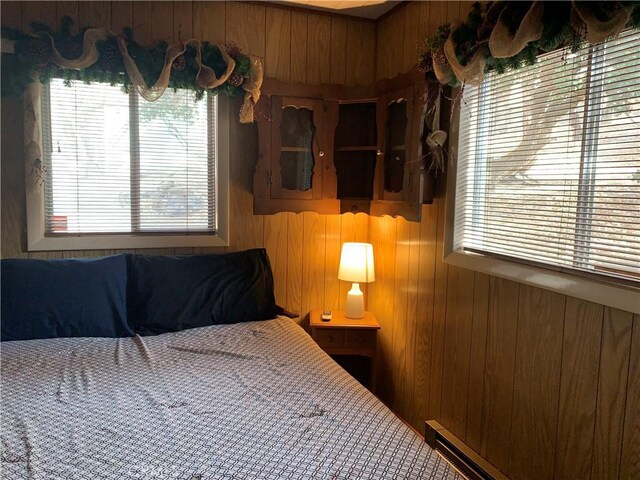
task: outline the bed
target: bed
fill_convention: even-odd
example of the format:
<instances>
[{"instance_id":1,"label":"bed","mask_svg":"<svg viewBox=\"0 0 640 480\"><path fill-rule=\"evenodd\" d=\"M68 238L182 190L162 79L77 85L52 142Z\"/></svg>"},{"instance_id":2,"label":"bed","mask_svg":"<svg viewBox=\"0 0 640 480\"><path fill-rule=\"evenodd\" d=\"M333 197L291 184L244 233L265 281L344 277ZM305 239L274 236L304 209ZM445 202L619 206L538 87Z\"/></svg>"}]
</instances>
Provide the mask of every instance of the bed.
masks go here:
<instances>
[{"instance_id":1,"label":"bed","mask_svg":"<svg viewBox=\"0 0 640 480\"><path fill-rule=\"evenodd\" d=\"M74 337L2 342L2 479L175 479L194 480L217 479L461 479L454 469L387 408L323 352L300 326L290 319L279 316L275 319L191 328L157 335L110 338Z\"/></svg>"}]
</instances>

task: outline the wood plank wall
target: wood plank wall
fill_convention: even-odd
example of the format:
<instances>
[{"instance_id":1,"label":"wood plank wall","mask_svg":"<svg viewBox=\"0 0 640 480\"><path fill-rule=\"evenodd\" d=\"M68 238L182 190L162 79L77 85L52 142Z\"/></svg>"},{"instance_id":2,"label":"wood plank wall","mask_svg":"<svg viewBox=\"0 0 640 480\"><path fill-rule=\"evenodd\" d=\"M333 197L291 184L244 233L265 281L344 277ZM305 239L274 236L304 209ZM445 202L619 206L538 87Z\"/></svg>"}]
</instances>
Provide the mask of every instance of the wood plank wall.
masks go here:
<instances>
[{"instance_id":1,"label":"wood plank wall","mask_svg":"<svg viewBox=\"0 0 640 480\"><path fill-rule=\"evenodd\" d=\"M380 333L383 358L378 376L387 380L378 393L394 410L420 431L425 419L436 419L513 480L578 479L640 479L640 316L517 283L446 265L442 262L444 207L443 181L434 205L424 206L421 225L398 219L370 217L370 237L376 257L376 282L370 285L370 307L383 325ZM409 69L415 60L416 46L440 24L466 16L472 3L452 1L448 2L408 2L377 23L376 78L389 78Z\"/></svg>"},{"instance_id":2,"label":"wood plank wall","mask_svg":"<svg viewBox=\"0 0 640 480\"><path fill-rule=\"evenodd\" d=\"M387 379L377 393L401 416L421 432L424 420L435 418L513 479L640 479L640 317L625 312L443 264L442 259L445 192L441 189L433 205L424 205L422 223L361 214L329 215L283 213L272 216L252 216L251 178L256 151L254 126L236 126L232 132L232 215L231 250L266 246L274 268L277 300L291 310L305 312L314 307L342 308L348 285L336 279L340 245L344 241L371 241L375 248L377 281L368 287L368 305L381 322L379 377ZM82 25L136 26L136 35L142 40L186 38L191 35L216 42L235 40L246 52L264 57L267 75L291 82L364 84L409 70L415 62L423 39L439 25L465 15L471 2L408 2L376 23L270 5L212 2L2 2L2 23L27 26L34 18L52 25L62 14L72 15ZM26 253L20 103L14 99L2 99L2 257L102 255L108 251ZM188 253L200 250L176 249L157 253Z\"/></svg>"},{"instance_id":3,"label":"wood plank wall","mask_svg":"<svg viewBox=\"0 0 640 480\"><path fill-rule=\"evenodd\" d=\"M160 38L171 42L193 36L215 42L235 41L245 52L262 57L267 75L285 81L299 81L313 84L330 82L356 85L369 84L375 78L375 22L288 8L266 3L213 2L63 1L59 2L2 2L2 22L7 25L27 27L36 19L54 27L64 14L76 19L76 26L108 26L117 31L126 26L135 26L135 37L144 44ZM257 149L255 126L242 126L232 121L231 140L231 242L228 251L266 246L273 264L277 301L291 311L305 313L314 308L338 309L344 305L348 285L337 280L340 246L343 241L368 241L368 216L364 214L324 215L283 213L271 216L254 216L252 212L252 175ZM2 257L69 257L106 255L114 251L26 252L25 211L22 153L21 105L17 99L2 99ZM172 249L140 250L141 253L198 253L209 249Z\"/></svg>"}]
</instances>

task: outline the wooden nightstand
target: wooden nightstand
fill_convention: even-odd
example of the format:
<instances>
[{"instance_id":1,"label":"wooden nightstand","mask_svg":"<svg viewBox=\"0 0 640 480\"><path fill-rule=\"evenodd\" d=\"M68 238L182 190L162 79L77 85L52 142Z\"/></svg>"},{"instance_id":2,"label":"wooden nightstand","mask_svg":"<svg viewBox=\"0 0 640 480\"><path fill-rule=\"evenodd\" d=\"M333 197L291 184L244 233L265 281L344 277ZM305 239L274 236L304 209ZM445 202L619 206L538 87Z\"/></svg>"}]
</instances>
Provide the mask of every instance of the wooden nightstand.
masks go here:
<instances>
[{"instance_id":1,"label":"wooden nightstand","mask_svg":"<svg viewBox=\"0 0 640 480\"><path fill-rule=\"evenodd\" d=\"M310 316L311 336L322 349L330 355L350 373L368 388L373 389L374 384L375 362L377 346L377 331L380 327L373 314L366 311L363 319L350 319L345 317L344 311L333 311L331 321L321 321L321 310L312 310ZM363 369L357 367L357 362L350 357L365 357L368 361L368 374L364 375L358 371Z\"/></svg>"}]
</instances>

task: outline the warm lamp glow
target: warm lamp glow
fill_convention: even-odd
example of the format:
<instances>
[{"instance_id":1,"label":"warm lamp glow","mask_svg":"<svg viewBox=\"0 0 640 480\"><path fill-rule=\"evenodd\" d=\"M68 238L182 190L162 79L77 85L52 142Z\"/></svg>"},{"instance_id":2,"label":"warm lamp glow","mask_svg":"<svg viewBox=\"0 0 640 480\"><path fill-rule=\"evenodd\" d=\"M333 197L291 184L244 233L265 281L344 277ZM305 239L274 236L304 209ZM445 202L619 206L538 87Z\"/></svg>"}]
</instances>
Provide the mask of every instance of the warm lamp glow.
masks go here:
<instances>
[{"instance_id":1,"label":"warm lamp glow","mask_svg":"<svg viewBox=\"0 0 640 480\"><path fill-rule=\"evenodd\" d=\"M363 294L359 287L359 283L363 282L367 283L375 280L373 253L372 244L347 242L343 244L342 249L338 277L340 280L353 282L351 290L347 293L347 300L345 308L345 314L347 318L359 319L364 317L364 299Z\"/></svg>"},{"instance_id":2,"label":"warm lamp glow","mask_svg":"<svg viewBox=\"0 0 640 480\"><path fill-rule=\"evenodd\" d=\"M374 268L373 249L372 245L368 243L360 243L348 242L343 244L342 248L340 264L338 276L340 280L353 282L364 283L373 282L375 278Z\"/></svg>"}]
</instances>

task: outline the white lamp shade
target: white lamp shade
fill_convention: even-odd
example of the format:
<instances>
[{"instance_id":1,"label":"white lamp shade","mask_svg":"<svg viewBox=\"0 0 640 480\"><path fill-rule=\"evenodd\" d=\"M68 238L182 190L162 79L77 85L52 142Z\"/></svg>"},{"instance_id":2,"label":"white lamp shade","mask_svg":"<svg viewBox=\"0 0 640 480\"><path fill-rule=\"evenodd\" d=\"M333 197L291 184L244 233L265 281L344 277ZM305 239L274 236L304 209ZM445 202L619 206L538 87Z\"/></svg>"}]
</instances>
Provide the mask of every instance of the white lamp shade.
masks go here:
<instances>
[{"instance_id":1,"label":"white lamp shade","mask_svg":"<svg viewBox=\"0 0 640 480\"><path fill-rule=\"evenodd\" d=\"M338 278L344 281L362 283L374 282L375 278L374 267L373 248L371 244L366 243L345 242L342 247Z\"/></svg>"}]
</instances>

